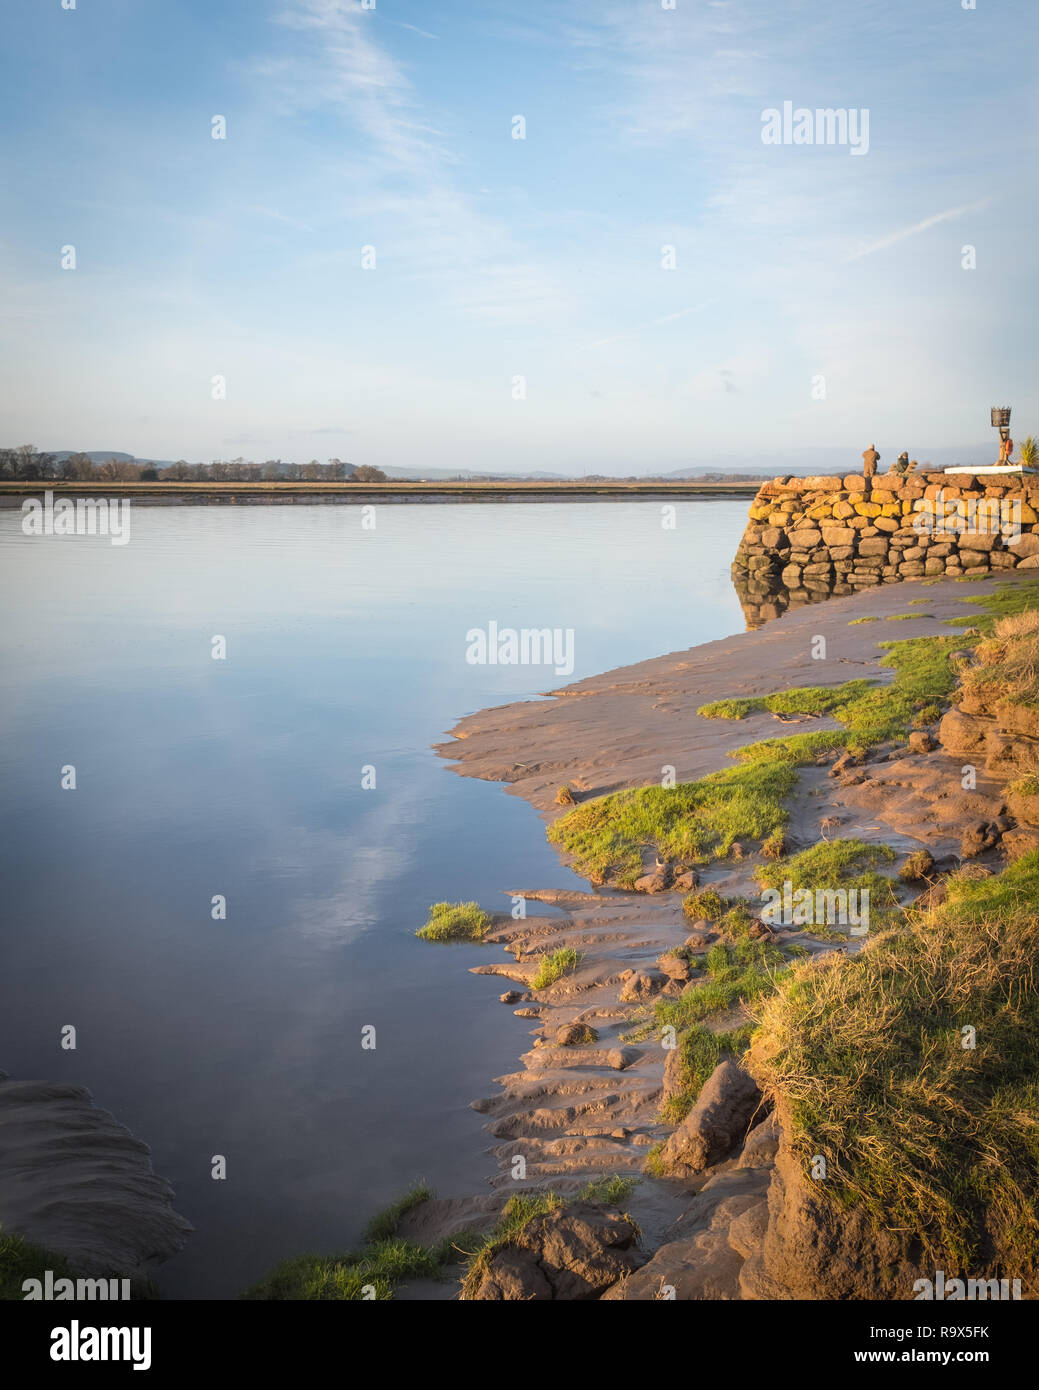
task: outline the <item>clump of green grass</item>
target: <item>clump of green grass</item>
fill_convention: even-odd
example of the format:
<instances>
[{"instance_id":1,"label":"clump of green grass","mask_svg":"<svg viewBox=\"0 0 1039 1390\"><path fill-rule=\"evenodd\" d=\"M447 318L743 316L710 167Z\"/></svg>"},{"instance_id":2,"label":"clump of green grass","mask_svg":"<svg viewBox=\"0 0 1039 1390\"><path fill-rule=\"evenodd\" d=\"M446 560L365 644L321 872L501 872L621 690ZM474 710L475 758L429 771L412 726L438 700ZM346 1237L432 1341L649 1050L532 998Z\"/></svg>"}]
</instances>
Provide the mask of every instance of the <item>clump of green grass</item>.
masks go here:
<instances>
[{"instance_id":1,"label":"clump of green grass","mask_svg":"<svg viewBox=\"0 0 1039 1390\"><path fill-rule=\"evenodd\" d=\"M930 613L902 613L904 614L891 615L887 616L889 621L898 621L922 619L930 619L935 616Z\"/></svg>"},{"instance_id":2,"label":"clump of green grass","mask_svg":"<svg viewBox=\"0 0 1039 1390\"><path fill-rule=\"evenodd\" d=\"M64 1256L12 1234L6 1234L0 1231L0 1301L20 1301L25 1299L25 1292L22 1287L24 1280L33 1279L43 1281L47 1270L52 1271L55 1279L77 1277Z\"/></svg>"},{"instance_id":3,"label":"clump of green grass","mask_svg":"<svg viewBox=\"0 0 1039 1390\"><path fill-rule=\"evenodd\" d=\"M848 748L851 742L850 734L844 729L815 731L766 739L736 749L728 755L742 762L779 762L788 764L793 768L814 762L822 755ZM793 776L793 785L797 781L796 772Z\"/></svg>"},{"instance_id":4,"label":"clump of green grass","mask_svg":"<svg viewBox=\"0 0 1039 1390\"><path fill-rule=\"evenodd\" d=\"M899 878L904 881L910 883L918 882L934 872L934 859L926 849L921 849L908 855L899 872Z\"/></svg>"},{"instance_id":5,"label":"clump of green grass","mask_svg":"<svg viewBox=\"0 0 1039 1390\"><path fill-rule=\"evenodd\" d=\"M977 878L962 870L950 875L944 880L947 891L947 899L942 914L954 916L966 926L976 926L989 920L1015 916L1033 909L1039 900L1039 851L1032 851L1007 866L999 875Z\"/></svg>"},{"instance_id":6,"label":"clump of green grass","mask_svg":"<svg viewBox=\"0 0 1039 1390\"><path fill-rule=\"evenodd\" d=\"M694 1025L681 1035L678 1044L680 1054L679 1065L680 1089L672 1094L660 1109L659 1119L662 1124L677 1125L685 1118L698 1098L703 1086L718 1064L727 1056L740 1057L748 1049L755 1027L753 1023L748 1022L736 1030L714 1033L701 1024Z\"/></svg>"},{"instance_id":7,"label":"clump of green grass","mask_svg":"<svg viewBox=\"0 0 1039 1390\"><path fill-rule=\"evenodd\" d=\"M855 839L836 839L821 842L803 851L781 864L762 864L755 869L754 876L763 888L782 890L788 882L793 896L802 890L835 894L843 890L860 894L867 891L871 923L874 928L886 922L891 912L898 908L898 897L892 879L876 869L877 864L893 862L895 852L888 845L872 844ZM812 935L829 937L835 934L826 930L827 924L810 923ZM832 910L835 915L841 909L835 899Z\"/></svg>"},{"instance_id":8,"label":"clump of green grass","mask_svg":"<svg viewBox=\"0 0 1039 1390\"><path fill-rule=\"evenodd\" d=\"M731 901L722 917L715 925L719 932L726 937L732 939L738 939L747 935L749 929L756 919L756 915L747 901L741 898Z\"/></svg>"},{"instance_id":9,"label":"clump of green grass","mask_svg":"<svg viewBox=\"0 0 1039 1390\"><path fill-rule=\"evenodd\" d=\"M714 889L704 889L691 892L683 899L683 913L691 921L707 920L715 922L725 914L727 901Z\"/></svg>"},{"instance_id":10,"label":"clump of green grass","mask_svg":"<svg viewBox=\"0 0 1039 1390\"><path fill-rule=\"evenodd\" d=\"M923 705L913 717L913 724L915 728L920 728L937 721L943 714L943 706L936 702Z\"/></svg>"},{"instance_id":11,"label":"clump of green grass","mask_svg":"<svg viewBox=\"0 0 1039 1390\"><path fill-rule=\"evenodd\" d=\"M860 625L879 621L878 617L874 615L869 615L850 620L848 625Z\"/></svg>"},{"instance_id":12,"label":"clump of green grass","mask_svg":"<svg viewBox=\"0 0 1039 1390\"><path fill-rule=\"evenodd\" d=\"M896 855L888 845L870 843L855 839L835 839L821 842L793 856L782 864L762 864L754 870L754 878L765 887L778 888L789 881L794 892L804 888L839 888L858 880L864 872L880 863L891 863Z\"/></svg>"},{"instance_id":13,"label":"clump of green grass","mask_svg":"<svg viewBox=\"0 0 1039 1390\"><path fill-rule=\"evenodd\" d=\"M646 1150L646 1155L643 1166L644 1170L648 1175L656 1177L666 1177L666 1173L661 1158L661 1154L667 1139L661 1139Z\"/></svg>"},{"instance_id":14,"label":"clump of green grass","mask_svg":"<svg viewBox=\"0 0 1039 1390\"><path fill-rule=\"evenodd\" d=\"M793 968L763 1007L750 1055L750 1071L777 1104L784 1130L807 1175L813 1154L827 1157L827 1180L811 1186L838 1211L865 1212L879 1229L909 1231L919 1243L921 1267L969 1270L975 1277L1033 1277L1039 1261L1039 999L1034 966L1039 953L1039 921L1034 910L1039 884L1039 852L1032 852L994 878L950 878L947 902L915 917L910 926L875 937L855 956L833 953Z\"/></svg>"},{"instance_id":15,"label":"clump of green grass","mask_svg":"<svg viewBox=\"0 0 1039 1390\"><path fill-rule=\"evenodd\" d=\"M400 1221L408 1212L437 1194L427 1183L419 1182L369 1221L364 1233L362 1249L333 1255L303 1254L284 1261L241 1295L242 1299L265 1301L343 1301L392 1299L397 1285L409 1278L440 1278L445 1265L456 1262L457 1253L449 1240L428 1248L397 1236Z\"/></svg>"},{"instance_id":16,"label":"clump of green grass","mask_svg":"<svg viewBox=\"0 0 1039 1390\"><path fill-rule=\"evenodd\" d=\"M531 982L531 988L538 990L547 988L575 969L581 958L580 953L573 948L561 947L540 957L537 970Z\"/></svg>"},{"instance_id":17,"label":"clump of green grass","mask_svg":"<svg viewBox=\"0 0 1039 1390\"><path fill-rule=\"evenodd\" d=\"M378 1302L391 1299L398 1284L409 1278L438 1278L448 1254L447 1250L430 1250L396 1238L373 1243L360 1252L331 1256L305 1254L282 1262L263 1279L249 1288L241 1297L253 1301L355 1301L374 1297Z\"/></svg>"},{"instance_id":18,"label":"clump of green grass","mask_svg":"<svg viewBox=\"0 0 1039 1390\"><path fill-rule=\"evenodd\" d=\"M365 1229L364 1239L367 1244L373 1244L390 1239L395 1236L401 1220L409 1211L426 1201L434 1199L437 1194L426 1182L418 1182L398 1199L374 1216Z\"/></svg>"},{"instance_id":19,"label":"clump of green grass","mask_svg":"<svg viewBox=\"0 0 1039 1390\"><path fill-rule=\"evenodd\" d=\"M771 942L752 938L744 938L731 942L718 942L708 950L704 959L705 978L676 999L658 1000L654 1008L655 1021L661 1026L670 1025L680 1029L703 1020L712 1014L732 1007L739 1002L746 1002L771 989L775 973L787 964L783 952Z\"/></svg>"},{"instance_id":20,"label":"clump of green grass","mask_svg":"<svg viewBox=\"0 0 1039 1390\"><path fill-rule=\"evenodd\" d=\"M860 682L849 682L843 689L849 698L832 706L829 714L844 727L838 733L797 735L784 739L767 740L735 750L732 756L745 761L781 756L802 763L816 760L822 740L830 740L831 748L846 747L859 752L892 739L905 737L910 729L917 709L923 704L946 705L958 679L949 662L949 655L963 643L957 638L941 636L915 638L878 644L888 653L879 664L894 670L894 679L890 684L859 692Z\"/></svg>"},{"instance_id":21,"label":"clump of green grass","mask_svg":"<svg viewBox=\"0 0 1039 1390\"><path fill-rule=\"evenodd\" d=\"M474 901L453 904L444 902L433 904L430 909L430 915L426 925L417 931L416 935L422 939L436 941L461 940L482 940L492 923L492 917Z\"/></svg>"},{"instance_id":22,"label":"clump of green grass","mask_svg":"<svg viewBox=\"0 0 1039 1390\"><path fill-rule=\"evenodd\" d=\"M1026 612L1039 607L1039 583L1032 581L1023 583L1001 584L994 592L967 597L962 602L983 607L988 611L975 620L984 631L990 631L1000 618Z\"/></svg>"},{"instance_id":23,"label":"clump of green grass","mask_svg":"<svg viewBox=\"0 0 1039 1390\"><path fill-rule=\"evenodd\" d=\"M909 600L910 606L918 606L926 604L929 600L925 598L918 598Z\"/></svg>"},{"instance_id":24,"label":"clump of green grass","mask_svg":"<svg viewBox=\"0 0 1039 1390\"><path fill-rule=\"evenodd\" d=\"M856 679L835 687L795 687L766 696L731 699L712 702L700 707L696 713L708 718L742 719L755 712L769 712L781 714L824 714L845 703L854 696L867 693L876 683L866 679Z\"/></svg>"},{"instance_id":25,"label":"clump of green grass","mask_svg":"<svg viewBox=\"0 0 1039 1390\"><path fill-rule=\"evenodd\" d=\"M786 853L787 848L785 834L781 831L776 831L761 844L761 852L764 857L771 859L781 859Z\"/></svg>"},{"instance_id":26,"label":"clump of green grass","mask_svg":"<svg viewBox=\"0 0 1039 1390\"><path fill-rule=\"evenodd\" d=\"M638 1184L638 1178L605 1175L588 1183L578 1193L577 1200L605 1206L619 1206L629 1198Z\"/></svg>"},{"instance_id":27,"label":"clump of green grass","mask_svg":"<svg viewBox=\"0 0 1039 1390\"><path fill-rule=\"evenodd\" d=\"M547 837L574 857L577 871L599 883L611 879L629 888L642 873L642 847L654 844L662 857L689 864L725 857L736 840L763 840L785 824L789 816L780 803L796 783L796 771L781 761L762 761L753 765L713 773L700 780L665 789L657 785L618 792L582 804L550 826Z\"/></svg>"}]
</instances>

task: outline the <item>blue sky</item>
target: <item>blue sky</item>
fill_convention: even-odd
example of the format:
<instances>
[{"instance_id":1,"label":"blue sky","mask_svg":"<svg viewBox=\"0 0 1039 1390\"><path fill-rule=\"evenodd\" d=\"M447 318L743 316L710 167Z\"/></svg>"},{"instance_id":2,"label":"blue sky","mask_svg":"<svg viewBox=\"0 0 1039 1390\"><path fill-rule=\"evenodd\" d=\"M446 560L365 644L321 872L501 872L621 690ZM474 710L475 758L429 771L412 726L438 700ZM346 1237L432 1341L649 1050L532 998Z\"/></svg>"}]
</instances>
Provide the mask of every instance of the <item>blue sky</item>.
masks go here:
<instances>
[{"instance_id":1,"label":"blue sky","mask_svg":"<svg viewBox=\"0 0 1039 1390\"><path fill-rule=\"evenodd\" d=\"M1039 5L1026 0L856 0L652 0L375 0L205 0L40 0L6 10L0 117L3 391L0 442L53 448L118 449L156 458L341 458L384 466L642 473L739 453L758 469L774 447L956 445L988 437L988 406L1012 402L1016 434L1039 433L1035 348ZM869 110L869 147L763 144L762 110L783 105ZM213 116L226 117L227 140L211 139ZM76 247L76 270L61 269L62 246ZM226 377L227 399L210 398L215 375ZM976 269L962 269L962 246L976 247ZM362 269L362 246L375 247L376 268ZM526 118L526 140L512 139L514 116ZM662 268L663 246L674 246L675 270Z\"/></svg>"}]
</instances>

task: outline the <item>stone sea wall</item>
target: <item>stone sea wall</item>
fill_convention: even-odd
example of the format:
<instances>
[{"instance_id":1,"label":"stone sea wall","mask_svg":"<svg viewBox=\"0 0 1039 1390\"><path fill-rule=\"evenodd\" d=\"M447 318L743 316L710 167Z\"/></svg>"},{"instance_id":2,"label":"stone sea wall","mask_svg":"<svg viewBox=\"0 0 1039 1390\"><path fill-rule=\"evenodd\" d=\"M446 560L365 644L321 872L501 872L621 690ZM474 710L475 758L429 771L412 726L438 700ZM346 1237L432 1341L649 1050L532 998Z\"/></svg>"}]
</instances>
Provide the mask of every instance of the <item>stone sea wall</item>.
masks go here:
<instances>
[{"instance_id":1,"label":"stone sea wall","mask_svg":"<svg viewBox=\"0 0 1039 1390\"><path fill-rule=\"evenodd\" d=\"M750 627L757 626L791 607L921 576L974 575L1002 569L1039 568L1039 476L926 473L880 474L868 480L861 473L840 476L779 477L761 487L750 509L749 520L733 564L733 577Z\"/></svg>"}]
</instances>

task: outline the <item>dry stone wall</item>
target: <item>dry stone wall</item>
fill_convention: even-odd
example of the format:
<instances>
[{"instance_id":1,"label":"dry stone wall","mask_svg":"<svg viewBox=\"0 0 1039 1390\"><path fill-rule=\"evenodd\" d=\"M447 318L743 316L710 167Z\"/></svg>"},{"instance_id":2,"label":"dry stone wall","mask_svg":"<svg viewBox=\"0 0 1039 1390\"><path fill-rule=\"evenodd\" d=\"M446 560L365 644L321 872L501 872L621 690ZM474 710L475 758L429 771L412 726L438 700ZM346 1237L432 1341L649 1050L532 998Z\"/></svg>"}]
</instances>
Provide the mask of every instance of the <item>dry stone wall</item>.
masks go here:
<instances>
[{"instance_id":1,"label":"dry stone wall","mask_svg":"<svg viewBox=\"0 0 1039 1390\"><path fill-rule=\"evenodd\" d=\"M972 575L1003 569L1039 567L1039 476L926 473L903 476L888 474L866 479L861 473L842 476L779 477L763 485L756 496L733 566L733 577L751 627L778 616L787 608L879 585L925 576Z\"/></svg>"}]
</instances>

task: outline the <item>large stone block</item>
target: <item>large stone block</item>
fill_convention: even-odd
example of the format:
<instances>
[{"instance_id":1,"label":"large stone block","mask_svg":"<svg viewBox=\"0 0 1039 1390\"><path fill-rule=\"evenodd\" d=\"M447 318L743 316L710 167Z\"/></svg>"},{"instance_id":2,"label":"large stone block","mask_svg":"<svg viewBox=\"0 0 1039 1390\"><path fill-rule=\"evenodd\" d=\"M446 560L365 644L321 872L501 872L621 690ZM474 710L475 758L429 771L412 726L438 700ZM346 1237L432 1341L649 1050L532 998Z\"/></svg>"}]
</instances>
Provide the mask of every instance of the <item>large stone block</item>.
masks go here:
<instances>
[{"instance_id":1,"label":"large stone block","mask_svg":"<svg viewBox=\"0 0 1039 1390\"><path fill-rule=\"evenodd\" d=\"M1017 557L1022 558L1039 555L1039 533L1022 531L1018 537L1009 539L1006 543L1011 552Z\"/></svg>"},{"instance_id":2,"label":"large stone block","mask_svg":"<svg viewBox=\"0 0 1039 1390\"><path fill-rule=\"evenodd\" d=\"M960 542L961 548L965 545L975 551L991 551L999 539L998 533L994 533L987 531L976 531L962 536Z\"/></svg>"},{"instance_id":3,"label":"large stone block","mask_svg":"<svg viewBox=\"0 0 1039 1390\"><path fill-rule=\"evenodd\" d=\"M877 536L860 539L857 553L861 556L887 556L889 548L889 543L886 537Z\"/></svg>"},{"instance_id":4,"label":"large stone block","mask_svg":"<svg viewBox=\"0 0 1039 1390\"><path fill-rule=\"evenodd\" d=\"M844 527L829 527L823 526L821 531L823 542L830 547L852 545L855 540L855 533L853 529Z\"/></svg>"}]
</instances>

